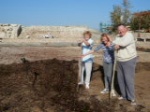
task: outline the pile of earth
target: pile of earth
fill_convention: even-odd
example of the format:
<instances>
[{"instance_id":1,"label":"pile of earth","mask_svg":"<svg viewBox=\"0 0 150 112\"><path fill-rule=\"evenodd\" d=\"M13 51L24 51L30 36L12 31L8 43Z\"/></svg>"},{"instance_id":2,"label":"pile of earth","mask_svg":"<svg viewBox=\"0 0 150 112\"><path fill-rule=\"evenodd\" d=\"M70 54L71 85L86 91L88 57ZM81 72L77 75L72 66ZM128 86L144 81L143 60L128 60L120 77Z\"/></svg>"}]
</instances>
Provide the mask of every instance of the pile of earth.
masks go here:
<instances>
[{"instance_id":1,"label":"pile of earth","mask_svg":"<svg viewBox=\"0 0 150 112\"><path fill-rule=\"evenodd\" d=\"M22 59L22 64L0 65L0 112L125 112L126 109L120 107L116 109L117 100L100 100L95 96L88 96L88 100L81 100L82 95L79 95L77 81L78 83L78 62L74 60L72 61L66 61L54 59L50 60L46 60L31 62L25 59ZM141 68L140 65L139 68Z\"/></svg>"}]
</instances>

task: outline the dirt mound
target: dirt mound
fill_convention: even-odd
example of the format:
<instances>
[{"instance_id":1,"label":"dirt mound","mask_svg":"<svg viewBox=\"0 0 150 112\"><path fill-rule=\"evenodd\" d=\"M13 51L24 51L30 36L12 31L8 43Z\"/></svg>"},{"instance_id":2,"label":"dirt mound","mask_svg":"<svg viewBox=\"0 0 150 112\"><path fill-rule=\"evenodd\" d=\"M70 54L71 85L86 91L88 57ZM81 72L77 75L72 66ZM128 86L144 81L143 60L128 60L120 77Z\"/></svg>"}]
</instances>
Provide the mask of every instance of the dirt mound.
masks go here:
<instances>
[{"instance_id":1,"label":"dirt mound","mask_svg":"<svg viewBox=\"0 0 150 112\"><path fill-rule=\"evenodd\" d=\"M77 82L78 82L78 62L76 61L64 61L55 59L42 61L30 62L25 59L22 59L23 64L1 65L0 66L0 112L126 112L126 109L122 106L121 105L117 106L118 105L117 100L101 100L96 97L98 96L83 95L79 94ZM83 88L83 92L87 93ZM81 99L83 96L85 100Z\"/></svg>"},{"instance_id":2,"label":"dirt mound","mask_svg":"<svg viewBox=\"0 0 150 112\"><path fill-rule=\"evenodd\" d=\"M79 101L78 100L77 86L78 76L78 65L77 61L59 61L55 59L51 60L33 62L31 63L24 59L22 59L22 60L24 64L0 65L0 111L3 112L40 112L45 111L50 112L54 111L59 112L68 112L72 111L81 112L87 111L88 112L93 112L93 110L96 110L94 105L98 105L97 100L92 100L95 99L91 97L90 100L91 102L95 103L92 108L89 102ZM107 106L101 105L104 107L101 109L108 109Z\"/></svg>"},{"instance_id":3,"label":"dirt mound","mask_svg":"<svg viewBox=\"0 0 150 112\"><path fill-rule=\"evenodd\" d=\"M36 109L40 111L46 110L44 109L49 107L46 106L52 106L52 108L55 104L51 102L54 98L52 97L61 97L59 100L61 101L62 98L73 98L68 101L72 103L72 99L76 99L74 98L77 97L76 91L71 88L76 88L77 78L77 62L75 61L67 62L63 61L59 61L54 59L55 60L42 61L30 63L30 62L24 60L24 64L18 64L20 65L15 64L6 66L2 65L0 68L0 89L1 107L1 111L6 111L15 112L13 111L22 112L35 111ZM72 93L70 94L65 94L67 93Z\"/></svg>"}]
</instances>

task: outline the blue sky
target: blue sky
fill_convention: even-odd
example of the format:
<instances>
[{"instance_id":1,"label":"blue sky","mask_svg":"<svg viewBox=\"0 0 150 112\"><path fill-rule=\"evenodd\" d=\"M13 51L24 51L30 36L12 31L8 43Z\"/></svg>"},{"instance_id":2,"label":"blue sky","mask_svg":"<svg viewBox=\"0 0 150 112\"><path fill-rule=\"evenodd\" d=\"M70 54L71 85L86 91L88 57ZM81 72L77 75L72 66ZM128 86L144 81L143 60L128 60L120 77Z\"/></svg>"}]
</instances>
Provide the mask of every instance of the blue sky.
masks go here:
<instances>
[{"instance_id":1,"label":"blue sky","mask_svg":"<svg viewBox=\"0 0 150 112\"><path fill-rule=\"evenodd\" d=\"M67 26L73 25L76 26L88 26L97 29L99 28L99 23L101 22L110 23L110 13L113 9L113 5L121 4L123 0L0 0L0 23L14 23L26 25L26 26L31 25L53 25L60 26L58 25ZM132 6L131 10L134 12L139 11L150 10L150 0L130 0Z\"/></svg>"}]
</instances>

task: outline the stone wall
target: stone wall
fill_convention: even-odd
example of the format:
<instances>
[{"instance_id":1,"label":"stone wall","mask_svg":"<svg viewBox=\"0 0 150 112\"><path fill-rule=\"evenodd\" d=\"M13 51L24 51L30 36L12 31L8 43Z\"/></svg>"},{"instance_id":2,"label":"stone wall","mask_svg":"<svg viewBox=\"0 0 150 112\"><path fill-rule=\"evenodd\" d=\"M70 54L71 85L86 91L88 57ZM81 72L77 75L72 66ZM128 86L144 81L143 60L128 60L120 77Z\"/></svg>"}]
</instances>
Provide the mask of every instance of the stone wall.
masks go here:
<instances>
[{"instance_id":1,"label":"stone wall","mask_svg":"<svg viewBox=\"0 0 150 112\"><path fill-rule=\"evenodd\" d=\"M134 32L136 33L133 33L135 37L140 38L150 38L150 33L140 33Z\"/></svg>"},{"instance_id":2,"label":"stone wall","mask_svg":"<svg viewBox=\"0 0 150 112\"><path fill-rule=\"evenodd\" d=\"M150 42L150 33L142 33L134 32L133 34L135 35L133 36L137 38L137 41L142 42Z\"/></svg>"},{"instance_id":3,"label":"stone wall","mask_svg":"<svg viewBox=\"0 0 150 112\"><path fill-rule=\"evenodd\" d=\"M20 34L22 30L22 26L17 24L0 24L0 38L17 38Z\"/></svg>"}]
</instances>

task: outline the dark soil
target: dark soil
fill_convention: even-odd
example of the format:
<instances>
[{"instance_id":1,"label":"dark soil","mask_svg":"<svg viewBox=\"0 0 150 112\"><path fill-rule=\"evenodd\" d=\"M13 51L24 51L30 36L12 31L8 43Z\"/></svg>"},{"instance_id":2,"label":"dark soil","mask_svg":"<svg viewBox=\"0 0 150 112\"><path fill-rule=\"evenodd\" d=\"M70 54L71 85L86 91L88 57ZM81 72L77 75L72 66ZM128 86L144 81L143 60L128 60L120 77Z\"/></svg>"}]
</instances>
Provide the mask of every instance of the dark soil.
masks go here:
<instances>
[{"instance_id":1,"label":"dark soil","mask_svg":"<svg viewBox=\"0 0 150 112\"><path fill-rule=\"evenodd\" d=\"M146 52L150 52L150 48L137 47L137 50L140 51Z\"/></svg>"},{"instance_id":2,"label":"dark soil","mask_svg":"<svg viewBox=\"0 0 150 112\"><path fill-rule=\"evenodd\" d=\"M78 87L77 83L78 81L78 62L73 60L74 61L64 61L55 59L42 61L30 62L26 59L22 59L22 64L0 65L0 112L127 112L127 108L122 105L124 104L119 104L117 100L113 99L114 100L103 100L99 99L96 95L89 95L87 90L84 89L84 87ZM149 70L150 64L144 63L140 63L142 64L138 64L137 71L142 70ZM144 106L139 106L133 112L141 112ZM98 66L100 65L95 65Z\"/></svg>"}]
</instances>

